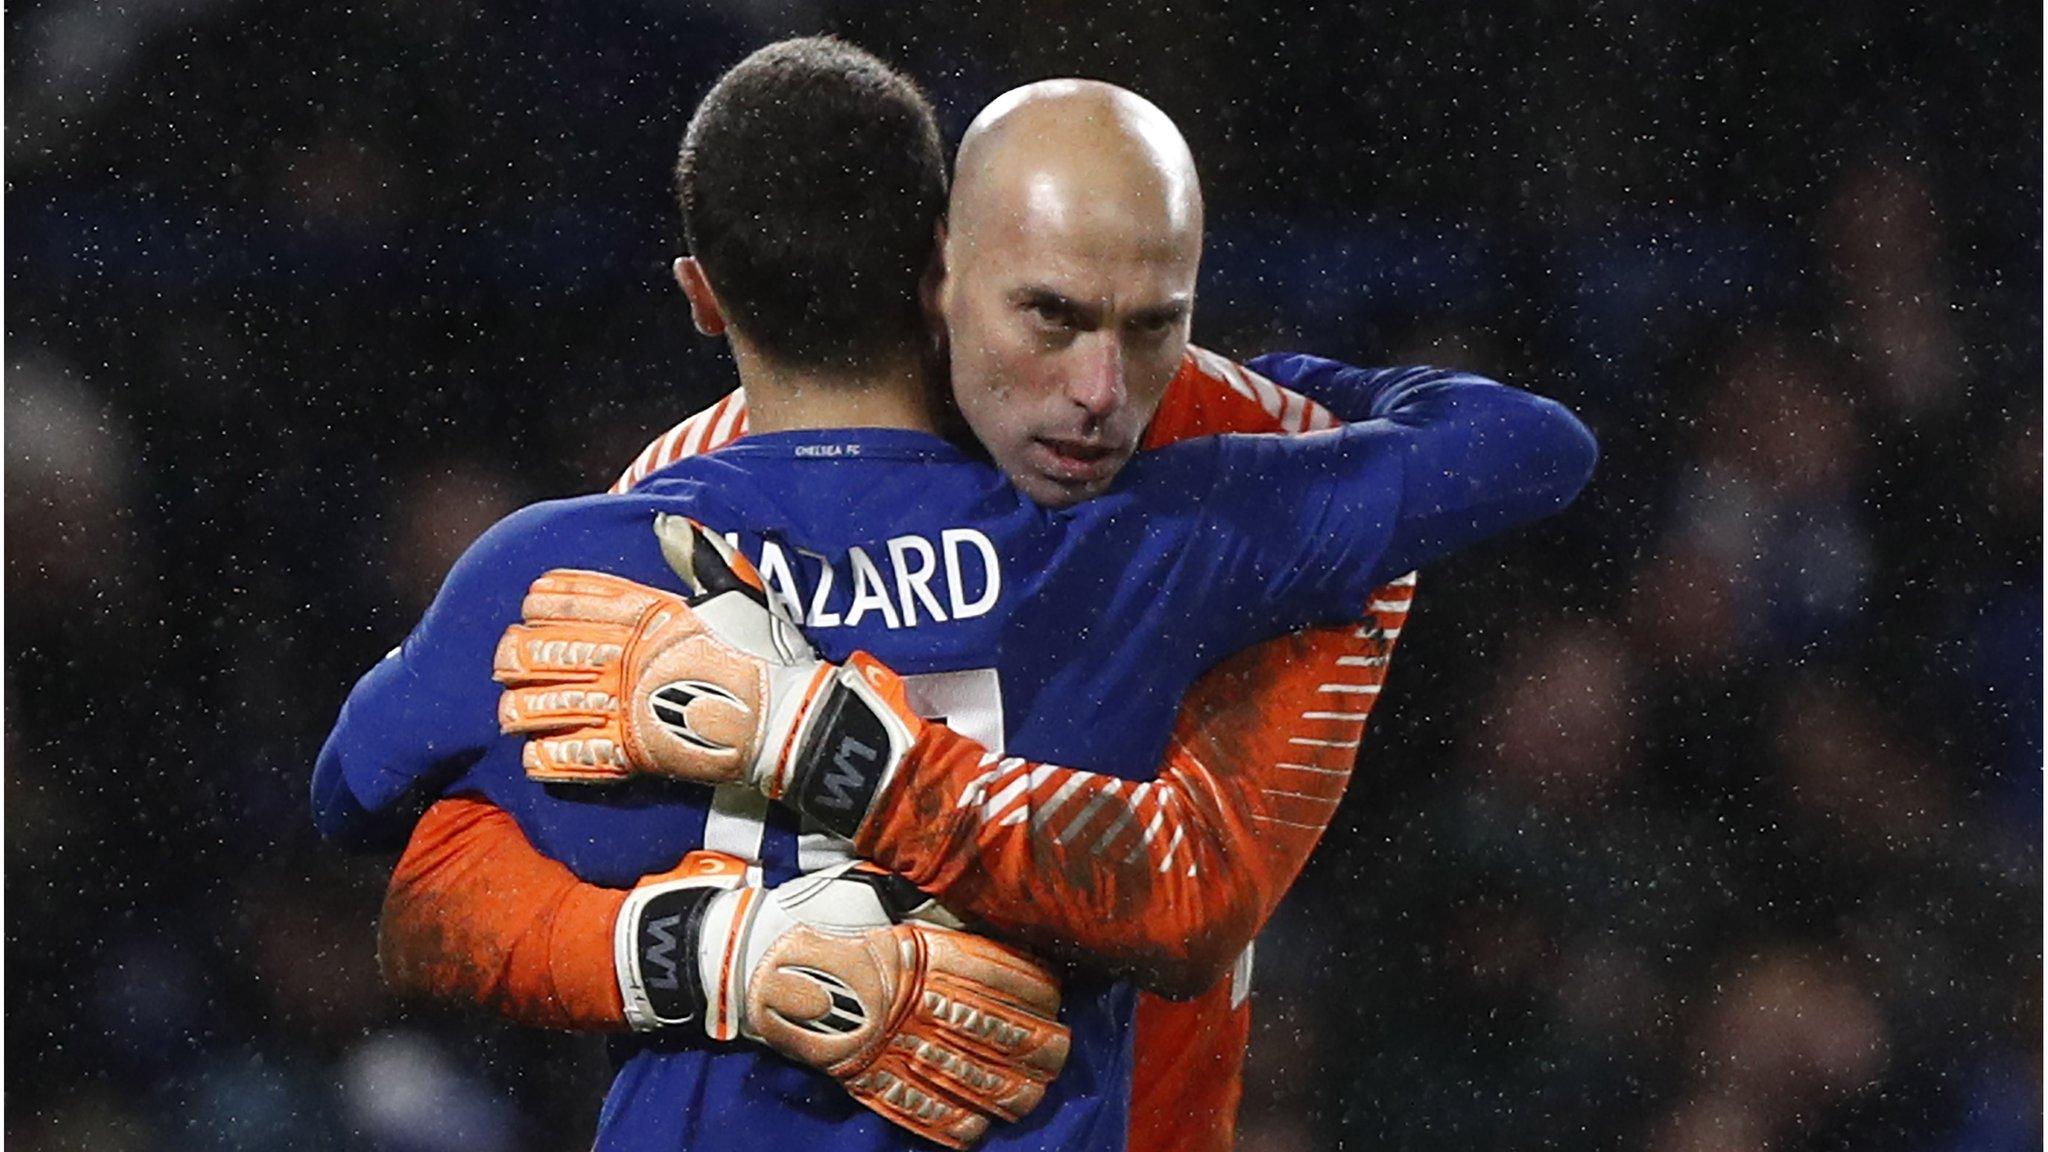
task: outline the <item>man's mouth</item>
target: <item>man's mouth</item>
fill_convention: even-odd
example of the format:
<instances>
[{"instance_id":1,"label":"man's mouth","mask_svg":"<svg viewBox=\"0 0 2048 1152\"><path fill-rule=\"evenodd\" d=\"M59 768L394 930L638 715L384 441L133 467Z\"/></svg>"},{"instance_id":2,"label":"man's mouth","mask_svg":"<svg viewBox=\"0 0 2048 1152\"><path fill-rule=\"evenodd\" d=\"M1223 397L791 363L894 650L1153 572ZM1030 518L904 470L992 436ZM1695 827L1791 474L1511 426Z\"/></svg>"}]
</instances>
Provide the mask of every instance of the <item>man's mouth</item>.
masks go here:
<instances>
[{"instance_id":1,"label":"man's mouth","mask_svg":"<svg viewBox=\"0 0 2048 1152\"><path fill-rule=\"evenodd\" d=\"M1042 471L1051 478L1066 484L1087 484L1103 481L1113 474L1123 454L1116 445L1093 441L1040 436L1033 439L1033 447Z\"/></svg>"}]
</instances>

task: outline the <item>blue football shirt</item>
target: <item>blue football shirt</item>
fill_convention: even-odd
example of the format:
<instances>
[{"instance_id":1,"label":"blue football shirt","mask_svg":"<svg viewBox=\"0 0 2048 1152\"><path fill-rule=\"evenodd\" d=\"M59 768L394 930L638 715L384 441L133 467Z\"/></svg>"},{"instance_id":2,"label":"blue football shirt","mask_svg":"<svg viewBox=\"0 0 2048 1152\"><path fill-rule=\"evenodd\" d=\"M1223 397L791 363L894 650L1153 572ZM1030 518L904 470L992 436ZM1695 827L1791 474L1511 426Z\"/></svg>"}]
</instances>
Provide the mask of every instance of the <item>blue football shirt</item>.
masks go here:
<instances>
[{"instance_id":1,"label":"blue football shirt","mask_svg":"<svg viewBox=\"0 0 2048 1152\"><path fill-rule=\"evenodd\" d=\"M881 428L760 434L661 471L630 494L537 504L494 527L462 558L417 629L352 692L316 773L316 814L339 837L418 793L481 793L513 815L536 847L590 882L623 887L703 846L758 860L769 883L843 858L844 844L746 791L647 779L612 787L534 784L520 770L521 741L498 735L490 656L531 580L552 567L589 568L676 589L651 529L656 513L682 513L735 536L828 659L865 648L909 678L914 705L998 749L1141 780L1152 776L1185 689L1213 662L1253 643L1301 626L1354 620L1373 587L1452 549L1564 505L1591 470L1591 438L1557 405L1471 376L1413 371L1364 380L1372 420L1305 437L1220 437L1141 455L1106 496L1063 511L1032 505L990 466L927 434ZM605 1105L597 1146L607 1149L738 1149L791 1140L854 1149L902 1149L919 1143L854 1103L833 1081L750 1045L713 1046L692 1034L622 1041L622 1068ZM1128 1131L1131 987L1077 971L1068 978L1063 1016L1075 1035L1069 1064L1031 1117L993 1130L987 1148L1122 1148Z\"/></svg>"}]
</instances>

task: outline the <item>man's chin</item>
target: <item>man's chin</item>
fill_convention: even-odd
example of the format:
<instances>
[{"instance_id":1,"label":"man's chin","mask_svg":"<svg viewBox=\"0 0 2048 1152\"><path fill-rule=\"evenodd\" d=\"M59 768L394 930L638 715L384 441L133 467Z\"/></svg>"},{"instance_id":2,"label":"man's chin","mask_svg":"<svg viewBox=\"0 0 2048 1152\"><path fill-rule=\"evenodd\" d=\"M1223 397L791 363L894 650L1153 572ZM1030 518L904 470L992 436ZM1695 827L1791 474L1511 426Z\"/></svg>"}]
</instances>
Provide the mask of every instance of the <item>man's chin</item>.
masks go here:
<instances>
[{"instance_id":1,"label":"man's chin","mask_svg":"<svg viewBox=\"0 0 2048 1152\"><path fill-rule=\"evenodd\" d=\"M1069 481L1037 473L1011 476L1014 484L1032 501L1044 507L1055 509L1070 507L1100 495L1107 490L1115 476L1084 481Z\"/></svg>"}]
</instances>

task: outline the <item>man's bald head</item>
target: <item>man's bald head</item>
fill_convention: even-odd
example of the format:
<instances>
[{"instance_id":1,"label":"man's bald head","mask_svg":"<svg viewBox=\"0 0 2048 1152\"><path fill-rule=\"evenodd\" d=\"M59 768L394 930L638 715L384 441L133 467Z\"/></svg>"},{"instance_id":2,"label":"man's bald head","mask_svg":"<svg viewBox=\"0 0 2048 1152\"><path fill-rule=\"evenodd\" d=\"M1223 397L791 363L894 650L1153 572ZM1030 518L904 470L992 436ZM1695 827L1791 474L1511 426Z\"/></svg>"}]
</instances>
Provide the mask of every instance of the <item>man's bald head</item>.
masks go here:
<instances>
[{"instance_id":1,"label":"man's bald head","mask_svg":"<svg viewBox=\"0 0 2048 1152\"><path fill-rule=\"evenodd\" d=\"M1052 80L1021 87L997 99L971 124L958 149L939 302L951 341L954 392L963 413L997 461L1026 492L1045 504L1068 504L1101 492L1133 453L1184 353L1201 250L1202 202L1191 154L1174 123L1157 106L1124 89L1091 80Z\"/></svg>"},{"instance_id":2,"label":"man's bald head","mask_svg":"<svg viewBox=\"0 0 2048 1152\"><path fill-rule=\"evenodd\" d=\"M1202 201L1192 156L1174 122L1153 103L1123 88L1097 81L1057 78L1011 90L988 105L967 128L958 149L950 217L955 233L1026 221L1032 217L1091 208L1120 210L1131 220L1193 238L1198 245L1202 227Z\"/></svg>"}]
</instances>

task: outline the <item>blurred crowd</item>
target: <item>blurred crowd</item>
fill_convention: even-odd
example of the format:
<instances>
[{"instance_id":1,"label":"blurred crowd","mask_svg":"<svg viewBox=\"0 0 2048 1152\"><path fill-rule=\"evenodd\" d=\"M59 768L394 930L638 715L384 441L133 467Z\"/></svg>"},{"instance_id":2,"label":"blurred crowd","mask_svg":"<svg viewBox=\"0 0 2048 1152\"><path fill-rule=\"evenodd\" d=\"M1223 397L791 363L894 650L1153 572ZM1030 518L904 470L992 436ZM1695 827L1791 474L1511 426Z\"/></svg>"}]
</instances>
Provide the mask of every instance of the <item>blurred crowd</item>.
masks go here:
<instances>
[{"instance_id":1,"label":"blurred crowd","mask_svg":"<svg viewBox=\"0 0 2048 1152\"><path fill-rule=\"evenodd\" d=\"M2009 5L1603 5L1463 13L1421 1L1296 12L1207 0L1172 11L944 7L916 20L871 3L470 5L414 0L368 9L251 0L41 0L7 12L6 713L6 1141L22 1149L437 1152L584 1148L607 1071L600 1044L392 1002L376 977L373 924L391 857L351 858L316 842L305 807L311 760L352 680L402 636L469 539L524 501L602 489L646 438L730 387L720 349L693 336L664 271L679 242L666 177L689 107L721 67L786 31L840 30L922 76L954 133L988 97L1045 74L1097 74L1150 94L1185 127L1204 170L1211 232L1196 338L1237 356L1294 347L1365 363L1433 362L1488 373L1571 403L1602 438L1602 470L1566 517L1427 572L1350 796L1306 877L1261 942L1243 1147L1261 1152L1319 1149L1982 1150L2041 1146L2041 549L2040 14Z\"/></svg>"}]
</instances>

